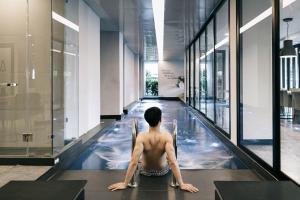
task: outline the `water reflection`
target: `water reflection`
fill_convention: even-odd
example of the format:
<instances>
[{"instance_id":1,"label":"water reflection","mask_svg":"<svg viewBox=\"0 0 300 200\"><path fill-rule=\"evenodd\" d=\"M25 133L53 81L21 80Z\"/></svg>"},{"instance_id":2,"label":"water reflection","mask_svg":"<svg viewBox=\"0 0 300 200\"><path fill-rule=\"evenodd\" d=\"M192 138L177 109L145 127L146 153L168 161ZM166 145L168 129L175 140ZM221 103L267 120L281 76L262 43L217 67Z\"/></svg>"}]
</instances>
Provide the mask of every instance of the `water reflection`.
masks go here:
<instances>
[{"instance_id":1,"label":"water reflection","mask_svg":"<svg viewBox=\"0 0 300 200\"><path fill-rule=\"evenodd\" d=\"M83 153L77 161L72 165L71 169L126 169L130 160L131 148L131 123L133 118L138 119L139 131L147 130L148 126L143 117L144 111L148 108L154 106L161 108L163 113L162 122L163 128L168 129L171 133L173 119L177 119L178 125L178 161L181 168L188 169L201 169L246 168L241 161L236 157L202 124L182 103L175 101L164 101L148 100L140 103L121 121L117 122L108 129L105 130L102 136L98 139L97 143L93 145Z\"/></svg>"}]
</instances>

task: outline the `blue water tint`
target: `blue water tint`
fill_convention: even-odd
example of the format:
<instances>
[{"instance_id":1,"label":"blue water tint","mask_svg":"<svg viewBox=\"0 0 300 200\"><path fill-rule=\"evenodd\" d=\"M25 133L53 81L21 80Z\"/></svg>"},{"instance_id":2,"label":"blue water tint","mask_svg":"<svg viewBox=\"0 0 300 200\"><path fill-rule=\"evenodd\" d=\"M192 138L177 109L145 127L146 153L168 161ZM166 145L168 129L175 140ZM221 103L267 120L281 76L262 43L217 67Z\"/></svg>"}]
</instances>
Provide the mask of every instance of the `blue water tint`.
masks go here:
<instances>
[{"instance_id":1,"label":"blue water tint","mask_svg":"<svg viewBox=\"0 0 300 200\"><path fill-rule=\"evenodd\" d=\"M178 127L178 160L180 168L189 169L222 169L226 168L233 169L244 169L247 167L205 126L204 126L194 114L188 111L187 107L180 102L176 101L150 100L145 100L140 103L123 119L114 123L110 128L106 129L97 142L88 148L71 167L72 170L89 169L126 169L130 160L131 150L131 131L132 119L135 118L138 120L139 131L146 131L148 126L143 116L145 110L150 107L156 106L162 109L162 126L171 132L173 119L177 119Z\"/></svg>"}]
</instances>

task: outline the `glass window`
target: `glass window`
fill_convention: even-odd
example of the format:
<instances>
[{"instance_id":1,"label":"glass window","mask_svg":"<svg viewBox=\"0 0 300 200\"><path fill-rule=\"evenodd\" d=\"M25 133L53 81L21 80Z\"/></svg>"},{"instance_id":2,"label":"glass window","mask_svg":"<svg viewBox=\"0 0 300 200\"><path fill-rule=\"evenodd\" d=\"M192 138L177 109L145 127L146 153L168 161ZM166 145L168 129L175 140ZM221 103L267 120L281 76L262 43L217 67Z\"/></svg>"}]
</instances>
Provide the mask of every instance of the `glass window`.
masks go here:
<instances>
[{"instance_id":1,"label":"glass window","mask_svg":"<svg viewBox=\"0 0 300 200\"><path fill-rule=\"evenodd\" d=\"M204 31L200 36L200 48L199 52L200 56L200 109L202 113L206 115L206 98L207 84L206 75L207 77L206 66L206 31Z\"/></svg>"},{"instance_id":2,"label":"glass window","mask_svg":"<svg viewBox=\"0 0 300 200\"><path fill-rule=\"evenodd\" d=\"M190 106L194 107L194 44L192 44L190 48Z\"/></svg>"},{"instance_id":3,"label":"glass window","mask_svg":"<svg viewBox=\"0 0 300 200\"><path fill-rule=\"evenodd\" d=\"M145 84L144 82L145 88L145 96L149 97L158 96L158 62L145 62L144 64L145 76L144 74L145 78L144 76Z\"/></svg>"},{"instance_id":4,"label":"glass window","mask_svg":"<svg viewBox=\"0 0 300 200\"><path fill-rule=\"evenodd\" d=\"M200 76L199 78L200 72L200 64L199 59L200 61L199 52L199 38L198 38L195 43L195 109L200 110L200 103L199 101L200 99L199 80Z\"/></svg>"},{"instance_id":5,"label":"glass window","mask_svg":"<svg viewBox=\"0 0 300 200\"><path fill-rule=\"evenodd\" d=\"M189 54L189 50L190 49L186 50L186 80L187 78L186 83L186 102L188 105L190 100L189 97L189 83L190 79L189 70L189 56L190 58Z\"/></svg>"},{"instance_id":6,"label":"glass window","mask_svg":"<svg viewBox=\"0 0 300 200\"><path fill-rule=\"evenodd\" d=\"M216 78L215 76L216 84L216 124L228 133L229 133L229 111L230 113L229 106L229 76L229 32L228 15L229 17L228 10L228 2L227 0L217 13L216 18L216 36L215 55L216 63L215 61L216 67Z\"/></svg>"},{"instance_id":7,"label":"glass window","mask_svg":"<svg viewBox=\"0 0 300 200\"><path fill-rule=\"evenodd\" d=\"M272 166L273 152L272 142L273 138L272 123L272 15L272 0L255 0L251 1L245 0L240 0L241 4L240 11L241 15L240 34L240 89L240 108L241 112L240 116L241 124L241 131L240 129L241 139L240 143L266 162Z\"/></svg>"},{"instance_id":8,"label":"glass window","mask_svg":"<svg viewBox=\"0 0 300 200\"><path fill-rule=\"evenodd\" d=\"M215 100L214 91L215 93L214 86L214 22L213 20L208 24L207 29L207 43L206 62L206 80L207 78L206 95L207 113L207 117L213 121L215 121L215 103L214 105Z\"/></svg>"},{"instance_id":9,"label":"glass window","mask_svg":"<svg viewBox=\"0 0 300 200\"><path fill-rule=\"evenodd\" d=\"M280 68L280 101L281 149L281 170L287 175L299 183L300 183L300 130L300 98L299 77L300 53L299 55L300 47L300 17L299 13L300 7L300 0L289 1L281 0L280 13L280 61L281 59Z\"/></svg>"},{"instance_id":10,"label":"glass window","mask_svg":"<svg viewBox=\"0 0 300 200\"><path fill-rule=\"evenodd\" d=\"M204 30L190 47L190 61L189 74L188 78L190 79L189 84L190 105L203 114L215 124L229 134L230 130L230 70L229 28L229 1L225 1L215 15L207 25Z\"/></svg>"}]
</instances>

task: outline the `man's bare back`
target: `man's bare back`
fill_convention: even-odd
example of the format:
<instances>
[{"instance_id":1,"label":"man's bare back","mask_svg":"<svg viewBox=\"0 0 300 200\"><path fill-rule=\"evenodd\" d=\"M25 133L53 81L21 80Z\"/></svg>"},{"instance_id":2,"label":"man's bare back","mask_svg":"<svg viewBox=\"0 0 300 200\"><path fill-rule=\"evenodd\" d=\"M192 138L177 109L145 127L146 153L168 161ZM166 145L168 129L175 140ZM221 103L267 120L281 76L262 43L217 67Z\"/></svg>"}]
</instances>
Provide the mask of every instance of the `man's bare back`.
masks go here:
<instances>
[{"instance_id":1,"label":"man's bare back","mask_svg":"<svg viewBox=\"0 0 300 200\"><path fill-rule=\"evenodd\" d=\"M191 192L198 192L199 190L191 184L185 183L183 182L180 171L179 166L176 159L174 146L173 145L173 140L170 134L166 131L160 132L161 118L161 110L155 106L151 108L147 109L144 116L149 125L149 128L148 132L145 132L138 135L132 156L126 173L125 180L121 182L113 184L108 187L109 190L113 191L127 188L128 184L132 177L138 165L139 160L142 159L142 167L146 170L160 170L167 166L171 169L179 185L180 189L185 190ZM158 173L159 176L166 173Z\"/></svg>"},{"instance_id":2,"label":"man's bare back","mask_svg":"<svg viewBox=\"0 0 300 200\"><path fill-rule=\"evenodd\" d=\"M148 169L155 170L161 170L165 168L168 164L167 161L166 151L165 147L168 140L172 139L171 135L166 131L162 132L156 131L151 131L153 132L148 132L140 133L139 136L140 137L142 142L143 142L144 148L141 160L142 161L142 165L145 170L150 170Z\"/></svg>"}]
</instances>

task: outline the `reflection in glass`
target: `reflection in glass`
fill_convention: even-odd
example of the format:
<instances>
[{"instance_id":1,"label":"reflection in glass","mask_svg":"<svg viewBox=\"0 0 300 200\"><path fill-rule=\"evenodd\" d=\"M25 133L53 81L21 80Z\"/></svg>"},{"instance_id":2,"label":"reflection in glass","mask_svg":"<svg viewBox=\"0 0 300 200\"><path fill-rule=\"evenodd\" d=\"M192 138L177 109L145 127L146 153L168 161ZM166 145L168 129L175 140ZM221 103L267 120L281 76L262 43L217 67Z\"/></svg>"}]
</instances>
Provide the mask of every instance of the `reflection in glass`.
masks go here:
<instances>
[{"instance_id":1,"label":"reflection in glass","mask_svg":"<svg viewBox=\"0 0 300 200\"><path fill-rule=\"evenodd\" d=\"M207 113L207 117L213 121L215 121L215 111L214 104L215 100L214 93L214 22L213 20L208 24L207 29L207 43L206 62L206 69L207 89L206 93Z\"/></svg>"},{"instance_id":2,"label":"reflection in glass","mask_svg":"<svg viewBox=\"0 0 300 200\"><path fill-rule=\"evenodd\" d=\"M206 31L204 31L200 36L200 57L200 108L202 113L206 115L206 96L207 86L207 82L206 75L207 77L206 66Z\"/></svg>"},{"instance_id":3,"label":"reflection in glass","mask_svg":"<svg viewBox=\"0 0 300 200\"><path fill-rule=\"evenodd\" d=\"M53 92L53 136L54 134L53 146L54 154L59 152L66 145L78 137L78 82L79 38L79 32L76 26L78 26L78 0L60 1L62 0L52 0L52 48ZM59 20L54 17L58 15L66 20ZM65 21L68 21L72 23L65 23Z\"/></svg>"},{"instance_id":4,"label":"reflection in glass","mask_svg":"<svg viewBox=\"0 0 300 200\"><path fill-rule=\"evenodd\" d=\"M245 0L241 0L241 6L240 10L242 18L241 17L240 32L240 50L241 54L240 61L240 87L241 85L240 96L241 101L240 104L241 116L239 116L241 120L241 128L240 132L242 133L241 144L246 147L270 165L273 165L273 151L272 142L273 138L272 121L272 19L271 15L272 11L272 0L255 0L251 1Z\"/></svg>"},{"instance_id":5,"label":"reflection in glass","mask_svg":"<svg viewBox=\"0 0 300 200\"><path fill-rule=\"evenodd\" d=\"M187 50L186 53L186 101L188 105L190 100L189 95L189 87L190 89L189 84L190 79L189 68L189 62L190 64L189 60L190 56L189 54L189 50Z\"/></svg>"},{"instance_id":6,"label":"reflection in glass","mask_svg":"<svg viewBox=\"0 0 300 200\"><path fill-rule=\"evenodd\" d=\"M216 18L216 38L215 53L216 63L215 61L216 67L216 123L217 125L228 133L229 133L229 39L228 8L228 2L227 0L217 13Z\"/></svg>"},{"instance_id":7,"label":"reflection in glass","mask_svg":"<svg viewBox=\"0 0 300 200\"><path fill-rule=\"evenodd\" d=\"M300 40L300 18L299 14L300 4L300 0L290 1L281 1L280 14L280 43L281 53L284 46L284 40L291 40L293 45L295 55L289 55L281 56L280 71L280 95L281 139L281 171L299 183L300 183L300 132L300 99L299 76L300 54L299 56ZM286 21L288 21L288 28ZM287 34L287 27L289 32Z\"/></svg>"},{"instance_id":8,"label":"reflection in glass","mask_svg":"<svg viewBox=\"0 0 300 200\"><path fill-rule=\"evenodd\" d=\"M192 44L190 48L190 104L193 108L194 106L194 44Z\"/></svg>"},{"instance_id":9,"label":"reflection in glass","mask_svg":"<svg viewBox=\"0 0 300 200\"><path fill-rule=\"evenodd\" d=\"M0 5L0 107L0 155L33 156L41 156L46 157L50 156L52 151L51 146L51 91L48 89L51 88L50 65L50 47L51 29L50 12L51 6L50 1L27 0L1 0Z\"/></svg>"},{"instance_id":10,"label":"reflection in glass","mask_svg":"<svg viewBox=\"0 0 300 200\"><path fill-rule=\"evenodd\" d=\"M195 109L200 110L200 104L199 100L200 100L199 82L200 68L200 64L199 59L200 61L199 52L199 39L197 39L195 43Z\"/></svg>"}]
</instances>

